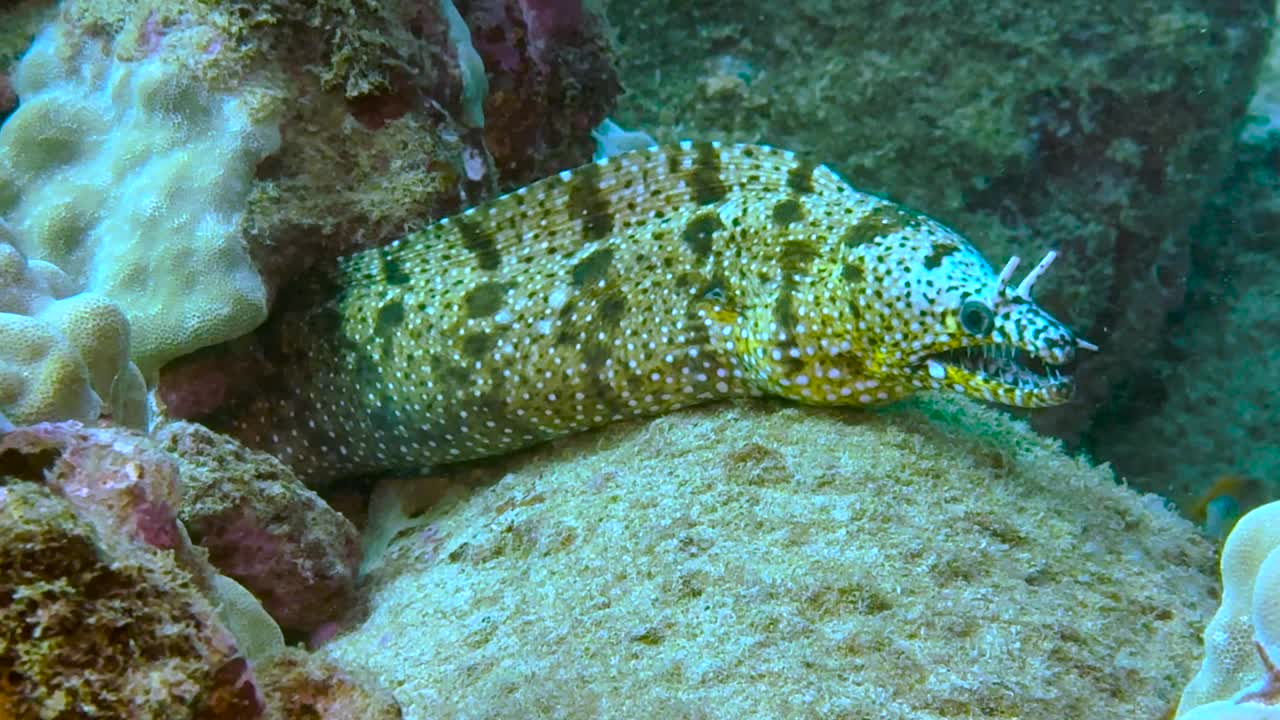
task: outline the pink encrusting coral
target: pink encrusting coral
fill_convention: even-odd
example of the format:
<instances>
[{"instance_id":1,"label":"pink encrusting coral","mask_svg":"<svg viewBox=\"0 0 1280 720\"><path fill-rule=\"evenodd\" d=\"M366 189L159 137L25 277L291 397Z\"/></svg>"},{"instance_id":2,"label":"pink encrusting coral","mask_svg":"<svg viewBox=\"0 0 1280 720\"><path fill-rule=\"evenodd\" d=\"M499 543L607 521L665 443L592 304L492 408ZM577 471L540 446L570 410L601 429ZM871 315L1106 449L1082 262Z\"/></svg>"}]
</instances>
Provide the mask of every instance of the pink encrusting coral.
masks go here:
<instances>
[{"instance_id":1,"label":"pink encrusting coral","mask_svg":"<svg viewBox=\"0 0 1280 720\"><path fill-rule=\"evenodd\" d=\"M111 430L86 427L76 421L58 423L43 423L18 429L0 438L0 456L6 452L35 457L55 457L45 475L45 482L75 507L77 514L90 520L104 537L113 537L119 534L158 549L171 550L178 548L181 538L177 520L177 510L181 497L177 465L171 456L161 451L143 436Z\"/></svg>"},{"instance_id":2,"label":"pink encrusting coral","mask_svg":"<svg viewBox=\"0 0 1280 720\"><path fill-rule=\"evenodd\" d=\"M211 562L222 572L249 589L283 628L308 633L339 616L352 604L360 550L358 534L351 522L302 485L282 463L267 454L250 450L197 424L177 422L163 427L155 434L160 445L174 455L182 469L185 496L179 513L193 540L209 552Z\"/></svg>"},{"instance_id":3,"label":"pink encrusting coral","mask_svg":"<svg viewBox=\"0 0 1280 720\"><path fill-rule=\"evenodd\" d=\"M168 720L278 720L298 718L399 718L397 704L371 685L327 663L280 644L280 634L258 600L222 575L234 577L260 595L287 627L308 632L319 626L323 635L338 626L324 619L341 615L351 601L358 550L352 525L301 486L276 463L194 425L167 424L155 439L127 430L62 422L21 427L0 434L0 719L98 717ZM186 527L206 548L190 541Z\"/></svg>"},{"instance_id":4,"label":"pink encrusting coral","mask_svg":"<svg viewBox=\"0 0 1280 720\"><path fill-rule=\"evenodd\" d=\"M112 717L165 720L187 718L258 718L265 708L254 677L234 638L204 593L210 569L186 539L176 519L178 469L172 458L138 435L66 422L20 428L0 437L0 717Z\"/></svg>"}]
</instances>

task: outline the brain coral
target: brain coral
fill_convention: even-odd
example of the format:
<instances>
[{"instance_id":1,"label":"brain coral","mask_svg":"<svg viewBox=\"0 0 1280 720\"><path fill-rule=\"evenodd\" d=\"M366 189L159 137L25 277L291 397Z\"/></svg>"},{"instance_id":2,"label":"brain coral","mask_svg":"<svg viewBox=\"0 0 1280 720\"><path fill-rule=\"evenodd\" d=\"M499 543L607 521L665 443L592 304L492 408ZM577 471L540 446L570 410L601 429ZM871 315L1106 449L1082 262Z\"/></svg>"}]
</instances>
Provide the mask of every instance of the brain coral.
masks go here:
<instances>
[{"instance_id":1,"label":"brain coral","mask_svg":"<svg viewBox=\"0 0 1280 720\"><path fill-rule=\"evenodd\" d=\"M43 31L19 65L12 80L22 102L0 130L0 215L11 220L25 255L55 265L69 275L78 289L95 292L118 304L129 316L132 358L145 374L185 352L237 336L255 327L266 315L266 293L238 230L256 163L279 146L278 132L264 104L246 93L215 93L189 65L193 39L176 32L166 35L123 36L114 43L78 36L61 25Z\"/></svg>"},{"instance_id":2,"label":"brain coral","mask_svg":"<svg viewBox=\"0 0 1280 720\"><path fill-rule=\"evenodd\" d=\"M578 439L509 465L503 479L472 491L453 487L424 514L412 518L411 493L432 490L428 484L381 487L369 538L394 538L369 564L370 617L324 650L340 664L378 675L412 718L637 717L695 718L824 717L931 720L985 717L1156 718L1174 696L1198 650L1195 634L1210 610L1212 549L1160 503L1118 486L1110 472L1071 457L1003 414L962 401L927 400L889 412L857 415L749 407L683 413Z\"/></svg>"}]
</instances>

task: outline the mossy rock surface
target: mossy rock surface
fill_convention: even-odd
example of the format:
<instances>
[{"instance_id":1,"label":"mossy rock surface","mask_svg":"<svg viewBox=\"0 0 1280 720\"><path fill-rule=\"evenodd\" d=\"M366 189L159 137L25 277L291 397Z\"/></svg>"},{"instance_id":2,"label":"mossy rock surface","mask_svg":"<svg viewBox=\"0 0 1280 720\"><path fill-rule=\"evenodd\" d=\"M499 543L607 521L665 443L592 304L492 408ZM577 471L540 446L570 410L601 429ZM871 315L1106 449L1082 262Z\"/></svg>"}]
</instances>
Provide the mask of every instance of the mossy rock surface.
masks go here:
<instances>
[{"instance_id":1,"label":"mossy rock surface","mask_svg":"<svg viewBox=\"0 0 1280 720\"><path fill-rule=\"evenodd\" d=\"M340 664L376 675L413 718L597 717L739 718L754 717L898 718L1157 717L1176 696L1200 653L1199 631L1213 607L1213 555L1207 543L1157 501L1118 486L1110 472L1074 458L1005 414L962 401L928 399L883 413L828 413L747 404L688 412L588 435L478 473L502 479L475 487L422 481L392 486L400 498L435 496L426 511L411 520L373 516L373 536L388 524L397 531L366 577L370 616L325 651Z\"/></svg>"}]
</instances>

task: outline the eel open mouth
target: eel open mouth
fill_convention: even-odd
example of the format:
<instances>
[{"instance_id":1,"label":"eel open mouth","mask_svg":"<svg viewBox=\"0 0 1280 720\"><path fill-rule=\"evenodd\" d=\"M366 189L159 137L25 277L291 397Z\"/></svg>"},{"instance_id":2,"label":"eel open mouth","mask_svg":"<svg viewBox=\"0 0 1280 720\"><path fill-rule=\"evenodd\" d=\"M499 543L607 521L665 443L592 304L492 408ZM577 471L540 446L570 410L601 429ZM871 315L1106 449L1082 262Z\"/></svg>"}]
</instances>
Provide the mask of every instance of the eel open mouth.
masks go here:
<instances>
[{"instance_id":1,"label":"eel open mouth","mask_svg":"<svg viewBox=\"0 0 1280 720\"><path fill-rule=\"evenodd\" d=\"M948 350L926 357L923 363L925 372L941 387L961 387L965 392L981 398L1012 405L1031 407L1061 404L1070 398L1075 385L1071 372L1074 365L1074 352L1066 363L1057 364L1027 350L1009 345L982 345Z\"/></svg>"}]
</instances>

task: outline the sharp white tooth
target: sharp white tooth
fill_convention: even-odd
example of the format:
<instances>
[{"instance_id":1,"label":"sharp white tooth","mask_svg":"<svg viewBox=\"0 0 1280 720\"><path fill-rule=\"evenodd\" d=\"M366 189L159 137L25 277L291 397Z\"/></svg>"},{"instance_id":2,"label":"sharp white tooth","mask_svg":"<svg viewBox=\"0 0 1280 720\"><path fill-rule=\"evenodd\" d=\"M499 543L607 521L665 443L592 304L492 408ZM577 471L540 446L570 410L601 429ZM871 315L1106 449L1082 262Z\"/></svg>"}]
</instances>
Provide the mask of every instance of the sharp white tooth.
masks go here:
<instances>
[{"instance_id":1,"label":"sharp white tooth","mask_svg":"<svg viewBox=\"0 0 1280 720\"><path fill-rule=\"evenodd\" d=\"M944 379L946 374L944 366L939 362L932 360L928 360L927 365L930 376L936 379Z\"/></svg>"}]
</instances>

